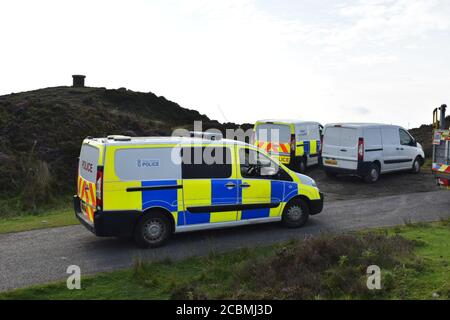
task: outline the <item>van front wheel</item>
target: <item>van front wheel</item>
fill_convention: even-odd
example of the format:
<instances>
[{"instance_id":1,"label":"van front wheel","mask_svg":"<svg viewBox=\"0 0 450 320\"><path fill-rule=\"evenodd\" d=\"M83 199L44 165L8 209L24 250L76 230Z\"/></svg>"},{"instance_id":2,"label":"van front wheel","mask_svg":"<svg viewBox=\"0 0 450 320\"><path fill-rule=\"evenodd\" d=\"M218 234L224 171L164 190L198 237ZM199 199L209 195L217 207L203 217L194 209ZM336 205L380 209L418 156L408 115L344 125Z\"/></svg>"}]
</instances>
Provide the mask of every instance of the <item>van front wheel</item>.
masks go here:
<instances>
[{"instance_id":1,"label":"van front wheel","mask_svg":"<svg viewBox=\"0 0 450 320\"><path fill-rule=\"evenodd\" d=\"M136 225L134 237L136 242L139 246L144 248L153 247L158 247L164 244L169 238L171 234L171 226L167 216L161 213L152 213L143 216Z\"/></svg>"},{"instance_id":2,"label":"van front wheel","mask_svg":"<svg viewBox=\"0 0 450 320\"><path fill-rule=\"evenodd\" d=\"M296 198L287 203L283 211L282 216L282 224L287 227L291 228L295 228L302 227L307 221L309 217L309 207L305 200L300 198Z\"/></svg>"},{"instance_id":3,"label":"van front wheel","mask_svg":"<svg viewBox=\"0 0 450 320\"><path fill-rule=\"evenodd\" d=\"M411 172L415 174L421 173L420 172L421 166L421 162L419 157L417 157L414 161Z\"/></svg>"}]
</instances>

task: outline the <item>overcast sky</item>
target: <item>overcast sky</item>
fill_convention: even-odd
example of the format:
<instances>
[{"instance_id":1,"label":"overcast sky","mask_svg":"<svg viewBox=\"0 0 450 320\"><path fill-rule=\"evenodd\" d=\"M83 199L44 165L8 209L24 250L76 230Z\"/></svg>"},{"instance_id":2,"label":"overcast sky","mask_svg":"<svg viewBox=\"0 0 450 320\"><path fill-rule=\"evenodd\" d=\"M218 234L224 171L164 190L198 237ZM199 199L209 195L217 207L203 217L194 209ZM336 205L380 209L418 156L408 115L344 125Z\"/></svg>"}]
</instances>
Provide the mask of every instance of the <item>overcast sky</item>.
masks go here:
<instances>
[{"instance_id":1,"label":"overcast sky","mask_svg":"<svg viewBox=\"0 0 450 320\"><path fill-rule=\"evenodd\" d=\"M250 122L263 118L292 118L318 121L323 123L349 121L396 123L409 127L431 122L431 109L443 103L450 103L450 0L387 0L351 1L306 0L216 1L207 0L121 1L46 1L1 0L0 5L0 95L45 87L71 84L71 75L76 73L87 74L86 85L112 88L125 87L135 91L152 92L221 121Z\"/></svg>"}]
</instances>

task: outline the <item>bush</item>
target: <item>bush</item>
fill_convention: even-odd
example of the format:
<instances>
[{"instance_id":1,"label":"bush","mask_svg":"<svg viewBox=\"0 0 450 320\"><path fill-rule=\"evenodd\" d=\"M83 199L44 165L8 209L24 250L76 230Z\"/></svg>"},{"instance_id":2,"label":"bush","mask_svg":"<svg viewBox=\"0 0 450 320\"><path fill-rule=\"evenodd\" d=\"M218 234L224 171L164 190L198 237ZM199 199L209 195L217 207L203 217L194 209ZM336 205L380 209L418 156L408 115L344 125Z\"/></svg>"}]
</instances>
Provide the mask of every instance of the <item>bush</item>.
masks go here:
<instances>
[{"instance_id":1,"label":"bush","mask_svg":"<svg viewBox=\"0 0 450 320\"><path fill-rule=\"evenodd\" d=\"M2 200L3 204L0 209L0 216L9 215L19 212L27 211L32 213L36 212L41 205L51 203L54 199L53 195L54 191L52 187L53 181L48 162L38 159L35 151L36 141L28 153L23 153L13 159L9 158L2 167L2 171L10 170L10 176L7 177L11 180L9 185L11 190L3 196L10 201ZM14 195L12 191L16 191L18 195Z\"/></svg>"},{"instance_id":2,"label":"bush","mask_svg":"<svg viewBox=\"0 0 450 320\"><path fill-rule=\"evenodd\" d=\"M401 264L401 258L412 253L415 243L400 236L387 237L384 235L368 234L360 237L352 235L326 236L306 240L292 247L288 247L278 250L275 256L261 260L256 260L250 263L235 275L234 284L236 294L232 298L247 299L313 299L317 297L336 298L348 295L353 296L365 296L376 294L382 294L383 290L376 292L368 290L366 286L366 268L371 265L377 265L384 269L389 269Z\"/></svg>"}]
</instances>

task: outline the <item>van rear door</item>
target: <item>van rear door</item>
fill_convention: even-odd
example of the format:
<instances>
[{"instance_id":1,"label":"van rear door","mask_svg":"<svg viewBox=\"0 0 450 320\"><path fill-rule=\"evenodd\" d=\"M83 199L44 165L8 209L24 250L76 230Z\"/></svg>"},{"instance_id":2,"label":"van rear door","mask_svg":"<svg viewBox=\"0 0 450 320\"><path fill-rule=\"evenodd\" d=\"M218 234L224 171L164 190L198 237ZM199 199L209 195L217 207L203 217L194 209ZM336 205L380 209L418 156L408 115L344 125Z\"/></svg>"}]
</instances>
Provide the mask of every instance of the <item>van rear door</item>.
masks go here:
<instances>
[{"instance_id":1,"label":"van rear door","mask_svg":"<svg viewBox=\"0 0 450 320\"><path fill-rule=\"evenodd\" d=\"M358 132L357 128L345 127L338 125L327 127L325 130L323 142L323 151L322 155L323 159L323 165L328 166L356 170L358 163Z\"/></svg>"},{"instance_id":2,"label":"van rear door","mask_svg":"<svg viewBox=\"0 0 450 320\"><path fill-rule=\"evenodd\" d=\"M94 214L96 206L96 187L97 169L99 162L100 152L99 147L89 144L83 144L80 152L78 172L77 187L77 194L80 199L81 210L84 215L84 218L90 222L93 222Z\"/></svg>"},{"instance_id":3,"label":"van rear door","mask_svg":"<svg viewBox=\"0 0 450 320\"><path fill-rule=\"evenodd\" d=\"M255 130L256 136L256 145L271 155L277 155L283 157L290 157L291 126L287 124L261 123L257 125ZM282 161L286 163L288 162Z\"/></svg>"}]
</instances>

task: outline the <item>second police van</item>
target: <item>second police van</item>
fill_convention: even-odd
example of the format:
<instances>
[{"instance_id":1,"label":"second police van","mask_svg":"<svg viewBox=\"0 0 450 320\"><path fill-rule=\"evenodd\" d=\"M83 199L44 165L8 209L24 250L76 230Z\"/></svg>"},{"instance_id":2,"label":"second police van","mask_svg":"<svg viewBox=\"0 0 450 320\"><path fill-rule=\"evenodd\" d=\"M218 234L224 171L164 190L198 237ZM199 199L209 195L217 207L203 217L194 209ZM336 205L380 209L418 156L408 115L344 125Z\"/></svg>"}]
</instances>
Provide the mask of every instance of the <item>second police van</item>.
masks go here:
<instances>
[{"instance_id":1,"label":"second police van","mask_svg":"<svg viewBox=\"0 0 450 320\"><path fill-rule=\"evenodd\" d=\"M255 123L254 130L254 144L265 151L273 157L278 158L280 162L284 164L293 170L301 173L305 172L306 168L319 163L319 157L321 149L321 138L323 126L320 123L311 121L289 120L260 120Z\"/></svg>"},{"instance_id":2,"label":"second police van","mask_svg":"<svg viewBox=\"0 0 450 320\"><path fill-rule=\"evenodd\" d=\"M74 198L75 213L80 222L97 236L132 236L141 247L155 247L163 244L173 233L277 221L288 227L299 227L305 224L309 216L320 213L323 207L323 197L312 178L292 171L254 146L241 142L219 138L215 140L195 137L152 137L134 138L123 136L110 136L106 138L87 138L82 143L78 169L77 192Z\"/></svg>"}]
</instances>

